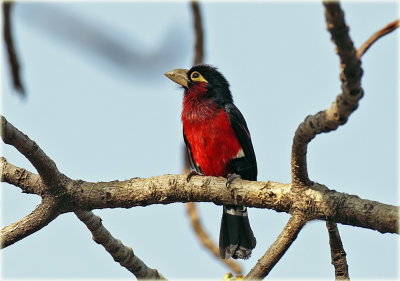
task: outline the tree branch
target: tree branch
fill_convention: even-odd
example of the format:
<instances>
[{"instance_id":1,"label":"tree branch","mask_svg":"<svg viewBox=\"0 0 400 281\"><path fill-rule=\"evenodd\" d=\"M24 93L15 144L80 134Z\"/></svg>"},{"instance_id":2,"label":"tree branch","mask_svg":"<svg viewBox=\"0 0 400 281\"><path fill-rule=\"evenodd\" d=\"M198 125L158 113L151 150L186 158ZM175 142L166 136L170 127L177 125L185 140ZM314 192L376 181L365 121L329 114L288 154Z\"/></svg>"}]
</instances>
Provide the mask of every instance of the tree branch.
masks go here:
<instances>
[{"instance_id":1,"label":"tree branch","mask_svg":"<svg viewBox=\"0 0 400 281\"><path fill-rule=\"evenodd\" d=\"M335 274L336 280L349 280L348 266L347 264L346 255L336 223L331 222L327 221L326 224L328 230L329 236L329 242L331 250L331 256L332 264L335 269Z\"/></svg>"},{"instance_id":2,"label":"tree branch","mask_svg":"<svg viewBox=\"0 0 400 281\"><path fill-rule=\"evenodd\" d=\"M88 210L108 208L128 208L138 206L146 206L156 204L167 204L181 202L212 202L218 205L231 204L252 207L272 209L276 211L290 213L294 210L306 214L310 220L317 219L329 221L376 230L382 233L399 233L399 207L359 198L358 196L346 194L332 190L321 184L315 183L310 188L299 194L297 190L292 190L292 185L268 181L264 182L256 182L237 179L231 185L229 189L226 188L226 179L218 177L194 176L188 184L186 180L186 175L164 175L148 178L134 178L123 181L100 182L94 183L77 180L72 180L66 184L63 198L64 212L80 210Z\"/></svg>"},{"instance_id":3,"label":"tree branch","mask_svg":"<svg viewBox=\"0 0 400 281\"><path fill-rule=\"evenodd\" d=\"M245 280L261 280L267 276L274 266L278 263L280 259L286 252L291 245L297 237L299 233L307 221L306 217L302 214L295 214L290 217L288 222L276 240L267 251L259 260L257 263L244 279Z\"/></svg>"},{"instance_id":4,"label":"tree branch","mask_svg":"<svg viewBox=\"0 0 400 281\"><path fill-rule=\"evenodd\" d=\"M1 231L1 248L4 248L17 242L28 236L33 233L41 229L47 225L58 216L61 212L59 207L56 201L51 197L45 197L42 201L36 208L36 209L19 221L11 224L5 227Z\"/></svg>"},{"instance_id":5,"label":"tree branch","mask_svg":"<svg viewBox=\"0 0 400 281\"><path fill-rule=\"evenodd\" d=\"M7 48L7 52L11 74L13 81L14 88L22 95L20 96L25 96L25 92L24 89L23 84L20 77L20 66L18 57L15 49L14 42L12 34L12 30L11 11L14 4L12 1L4 1L2 6L3 10L3 31L4 41Z\"/></svg>"},{"instance_id":6,"label":"tree branch","mask_svg":"<svg viewBox=\"0 0 400 281\"><path fill-rule=\"evenodd\" d=\"M74 181L59 172L55 164L40 148L37 144L24 134L17 129L2 116L2 137L4 142L12 145L18 149L37 169L40 175L34 174L22 168L17 167L8 163L4 157L0 158L1 181L10 183L21 188L23 192L37 194L42 196L42 203L31 213L18 222L12 224L2 229L1 234L2 243L1 248L6 247L41 229L58 216L59 214L70 211L76 211L76 215L83 221L92 232L95 241L103 246L113 257L117 261L123 266L133 273L138 279L166 279L156 271L158 270L150 269L137 257L133 253L132 249L126 247L118 240L113 237L101 224L101 219L90 212L77 210L74 202L70 201L69 195L65 193L67 185ZM57 184L56 188L50 188L49 184ZM43 176L47 177L47 183L42 180Z\"/></svg>"},{"instance_id":7,"label":"tree branch","mask_svg":"<svg viewBox=\"0 0 400 281\"><path fill-rule=\"evenodd\" d=\"M360 58L364 55L371 46L382 37L388 34L397 29L400 25L400 19L398 19L388 24L384 27L373 34L357 51L357 57Z\"/></svg>"},{"instance_id":8,"label":"tree branch","mask_svg":"<svg viewBox=\"0 0 400 281\"><path fill-rule=\"evenodd\" d=\"M38 172L44 183L48 188L55 188L61 184L61 182L69 180L67 177L59 172L54 161L49 158L38 145L27 136L21 132L10 123L2 116L0 116L1 120L1 136L4 142L13 146L31 162Z\"/></svg>"},{"instance_id":9,"label":"tree branch","mask_svg":"<svg viewBox=\"0 0 400 281\"><path fill-rule=\"evenodd\" d=\"M185 175L164 175L148 178L134 178L123 181L102 182L94 183L82 181L73 181L66 186L66 193L76 208L88 210L107 208L128 208L138 206L146 206L154 204L167 204L179 202L213 202L218 205L227 205L231 204L252 207L273 209L279 212L290 212L294 209L306 214L312 219L319 219L377 230L383 233L398 233L398 207L359 198L358 196L337 192L317 183L300 194L293 190L291 184L284 184L270 181L264 182L256 182L236 179L229 189L225 188L226 179L214 177L194 176L188 184Z\"/></svg>"},{"instance_id":10,"label":"tree branch","mask_svg":"<svg viewBox=\"0 0 400 281\"><path fill-rule=\"evenodd\" d=\"M7 161L4 157L0 157L1 182L6 182L13 185L20 187L24 193L41 195L44 195L46 188L41 179L39 175L31 173L31 172L25 169L17 167L7 162Z\"/></svg>"},{"instance_id":11,"label":"tree branch","mask_svg":"<svg viewBox=\"0 0 400 281\"><path fill-rule=\"evenodd\" d=\"M342 69L340 76L342 83L342 93L337 96L336 100L328 110L321 111L314 115L310 115L300 124L295 133L292 148L292 182L300 186L307 186L311 184L308 175L306 157L308 144L318 134L335 130L341 125L345 124L349 116L358 107L358 103L363 95L363 91L361 87L361 80L362 72L361 63L357 56L353 43L349 35L347 26L344 19L344 15L338 2L324 2L327 25L328 30L331 34L332 41L335 43L340 60L340 64Z\"/></svg>"},{"instance_id":12,"label":"tree branch","mask_svg":"<svg viewBox=\"0 0 400 281\"><path fill-rule=\"evenodd\" d=\"M93 240L97 243L103 246L106 251L113 257L113 259L132 273L140 280L147 279L151 279L153 280L158 279L167 280L155 269L151 269L140 259L136 256L131 248L123 245L121 241L113 237L109 231L103 226L101 218L88 211L76 211L75 213L80 220L84 223L91 232L93 236Z\"/></svg>"}]
</instances>

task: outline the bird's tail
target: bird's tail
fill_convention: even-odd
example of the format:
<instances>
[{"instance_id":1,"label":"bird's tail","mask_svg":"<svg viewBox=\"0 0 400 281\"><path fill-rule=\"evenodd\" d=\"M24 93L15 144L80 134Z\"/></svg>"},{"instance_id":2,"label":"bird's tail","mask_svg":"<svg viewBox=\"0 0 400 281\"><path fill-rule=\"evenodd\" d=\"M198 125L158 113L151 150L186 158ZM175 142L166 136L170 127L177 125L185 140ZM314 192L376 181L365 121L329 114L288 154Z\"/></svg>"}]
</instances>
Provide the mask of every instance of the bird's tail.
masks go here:
<instances>
[{"instance_id":1,"label":"bird's tail","mask_svg":"<svg viewBox=\"0 0 400 281\"><path fill-rule=\"evenodd\" d=\"M228 205L223 205L223 213L221 222L219 248L221 258L226 259L231 257L235 259L246 259L250 257L252 249L254 249L256 245L256 240L251 229L248 217L247 208L242 206Z\"/></svg>"}]
</instances>

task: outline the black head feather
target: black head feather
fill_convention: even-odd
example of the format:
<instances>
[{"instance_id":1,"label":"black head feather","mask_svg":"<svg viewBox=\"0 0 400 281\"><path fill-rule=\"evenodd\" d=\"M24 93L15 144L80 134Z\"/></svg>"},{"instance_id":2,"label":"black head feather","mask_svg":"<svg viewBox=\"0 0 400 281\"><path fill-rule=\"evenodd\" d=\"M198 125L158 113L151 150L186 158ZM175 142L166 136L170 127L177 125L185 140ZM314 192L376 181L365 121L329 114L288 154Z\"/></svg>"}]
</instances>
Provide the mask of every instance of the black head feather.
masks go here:
<instances>
[{"instance_id":1,"label":"black head feather","mask_svg":"<svg viewBox=\"0 0 400 281\"><path fill-rule=\"evenodd\" d=\"M227 103L233 103L232 95L229 88L229 84L227 80L223 75L223 74L218 71L216 67L210 65L204 64L200 64L202 65L197 65L192 67L188 72L188 77L190 77L191 73L195 71L199 72L208 82L207 87L208 93L207 95L220 105L223 105Z\"/></svg>"}]
</instances>

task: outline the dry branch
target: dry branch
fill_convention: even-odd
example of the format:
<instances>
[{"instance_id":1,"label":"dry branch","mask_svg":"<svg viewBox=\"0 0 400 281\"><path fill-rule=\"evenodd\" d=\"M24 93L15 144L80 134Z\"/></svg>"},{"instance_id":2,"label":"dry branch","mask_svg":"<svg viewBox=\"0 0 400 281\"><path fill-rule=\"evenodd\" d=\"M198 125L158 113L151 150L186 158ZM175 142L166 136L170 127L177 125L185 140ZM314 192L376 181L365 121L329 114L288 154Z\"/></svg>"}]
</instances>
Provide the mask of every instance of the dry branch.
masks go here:
<instances>
[{"instance_id":1,"label":"dry branch","mask_svg":"<svg viewBox=\"0 0 400 281\"><path fill-rule=\"evenodd\" d=\"M344 20L344 15L338 2L324 2L327 25L327 29L331 33L331 37L337 48L337 52L340 58L340 63L342 70L340 76L342 83L342 93L337 96L336 100L328 110L321 111L314 115L310 115L300 124L295 133L292 148L292 182L300 186L307 186L311 184L307 170L306 154L308 145L315 136L321 133L335 130L341 125L345 124L351 113L358 107L358 103L363 95L363 91L361 87L361 78L362 74L361 63L356 54L356 51L348 32L348 28Z\"/></svg>"},{"instance_id":2,"label":"dry branch","mask_svg":"<svg viewBox=\"0 0 400 281\"><path fill-rule=\"evenodd\" d=\"M299 233L307 221L307 218L302 214L293 214L290 218L288 222L276 240L267 251L259 260L256 265L247 275L244 280L261 280L267 276L274 266L278 263L280 259L286 252L291 245L297 237Z\"/></svg>"},{"instance_id":3,"label":"dry branch","mask_svg":"<svg viewBox=\"0 0 400 281\"><path fill-rule=\"evenodd\" d=\"M77 208L87 210L109 208L128 208L138 206L146 206L156 204L167 204L181 202L212 202L218 205L238 205L252 207L273 209L279 212L290 212L297 210L308 215L313 219L319 219L376 230L382 233L398 233L398 207L360 198L356 196L330 190L323 185L316 183L307 190L300 194L293 190L291 184L284 184L270 181L264 182L256 182L236 179L229 189L226 188L226 179L218 177L193 176L188 184L185 175L164 175L148 178L134 178L123 181L100 182L94 183L77 180L69 183L66 187L65 192L71 202L71 208Z\"/></svg>"},{"instance_id":4,"label":"dry branch","mask_svg":"<svg viewBox=\"0 0 400 281\"><path fill-rule=\"evenodd\" d=\"M136 276L138 280L148 279L155 280L157 279L166 280L156 269L151 269L140 259L136 256L131 248L126 246L119 240L113 237L109 231L103 226L101 218L88 211L76 211L75 213L80 220L84 223L91 232L93 236L93 240L104 247L107 252L112 256L114 260L124 267Z\"/></svg>"},{"instance_id":5,"label":"dry branch","mask_svg":"<svg viewBox=\"0 0 400 281\"><path fill-rule=\"evenodd\" d=\"M4 157L0 157L1 167L2 171L1 172L1 182L6 182L13 185L20 187L24 193L41 195L41 196L45 194L46 188L41 179L39 175L31 173L25 169L17 167L7 162Z\"/></svg>"},{"instance_id":6,"label":"dry branch","mask_svg":"<svg viewBox=\"0 0 400 281\"><path fill-rule=\"evenodd\" d=\"M62 201L63 196L62 192L57 192L60 184L70 180L59 172L55 164L40 148L37 144L17 129L2 116L0 116L1 120L1 136L4 142L13 146L30 161L39 173L40 177L29 172L24 169L8 164L3 157L0 162L2 174L0 180L21 186L24 191L42 196L42 201L33 212L29 214L17 222L11 224L3 228L1 232L1 240L2 238L1 248L9 246L46 226L60 214L64 212L63 205L59 203ZM53 196L49 191L56 191L57 196Z\"/></svg>"},{"instance_id":7,"label":"dry branch","mask_svg":"<svg viewBox=\"0 0 400 281\"><path fill-rule=\"evenodd\" d=\"M0 116L2 125L1 136L4 142L12 145L26 157L39 172L39 175L34 174L22 168L17 167L8 163L5 158L1 157L0 161L1 181L10 183L21 188L24 192L36 194L42 196L42 201L34 211L19 221L3 228L1 232L1 248L6 247L41 229L62 213L75 211L77 215L87 226L92 231L96 242L101 243L104 247L113 257L117 261L123 266L133 273L138 279L166 279L156 271L158 270L149 269L139 258L135 256L130 248L126 247L118 240L113 237L101 224L101 219L90 212L78 210L65 191L67 186L73 181L59 172L54 162L42 151L38 145L27 136L17 129L2 116Z\"/></svg>"},{"instance_id":8,"label":"dry branch","mask_svg":"<svg viewBox=\"0 0 400 281\"><path fill-rule=\"evenodd\" d=\"M5 227L1 231L1 248L4 248L17 242L41 229L47 225L53 220L60 214L59 206L54 198L50 197L45 197L39 205L29 214L23 218L19 221L11 224Z\"/></svg>"},{"instance_id":9,"label":"dry branch","mask_svg":"<svg viewBox=\"0 0 400 281\"><path fill-rule=\"evenodd\" d=\"M226 185L226 179L217 177L194 176L188 184L185 175L164 175L148 178L134 178L123 181L100 182L94 183L77 180L71 180L65 187L63 201L65 211L88 210L108 208L128 208L138 206L146 206L154 204L167 204L181 202L212 202L218 205L227 204L235 204L249 207L266 208L289 213L295 210L305 214L311 219L319 219L376 230L382 233L399 233L399 207L359 198L358 196L343 193L328 189L326 186L316 183L300 194L292 189L292 185L268 181L264 182L256 182L237 179L227 190Z\"/></svg>"},{"instance_id":10,"label":"dry branch","mask_svg":"<svg viewBox=\"0 0 400 281\"><path fill-rule=\"evenodd\" d=\"M23 155L27 158L36 169L46 186L50 188L55 188L64 182L69 179L64 175L59 172L54 161L49 158L37 144L28 137L28 136L21 132L10 123L1 115L1 136L4 142L13 146Z\"/></svg>"},{"instance_id":11,"label":"dry branch","mask_svg":"<svg viewBox=\"0 0 400 281\"><path fill-rule=\"evenodd\" d=\"M334 265L335 270L335 274L336 280L349 280L348 267L346 257L346 253L344 250L338 229L336 223L331 222L327 221L326 224L328 230L329 238L329 242L331 250L331 257L332 265Z\"/></svg>"}]
</instances>

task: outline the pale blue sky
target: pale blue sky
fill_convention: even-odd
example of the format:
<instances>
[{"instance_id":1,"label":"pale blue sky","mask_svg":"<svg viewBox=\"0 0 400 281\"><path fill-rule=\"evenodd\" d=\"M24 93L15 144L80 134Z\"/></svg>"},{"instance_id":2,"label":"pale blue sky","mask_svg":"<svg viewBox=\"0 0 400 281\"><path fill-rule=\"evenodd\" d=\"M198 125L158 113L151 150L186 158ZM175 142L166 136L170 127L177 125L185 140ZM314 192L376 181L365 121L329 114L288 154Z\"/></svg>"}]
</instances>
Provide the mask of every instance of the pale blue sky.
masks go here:
<instances>
[{"instance_id":1,"label":"pale blue sky","mask_svg":"<svg viewBox=\"0 0 400 281\"><path fill-rule=\"evenodd\" d=\"M23 101L13 92L4 62L2 110L7 119L39 144L68 177L90 181L102 181L182 173L182 141L180 115L182 92L162 74L172 68L190 68L192 59L193 34L189 4L184 2L158 3L125 2L112 4L100 2L52 4L17 3L13 14L15 36L28 98ZM235 102L245 116L251 132L259 166L259 180L290 181L290 148L295 129L306 116L329 107L340 91L338 59L325 27L322 4L318 2L296 3L261 2L245 3L207 3L202 5L206 36L206 62L218 66L230 82ZM365 96L346 125L331 133L320 135L310 143L308 158L310 178L333 189L384 203L398 205L398 61L398 32L384 37L369 50L363 59ZM221 279L228 270L199 245L189 225L183 203L142 208L95 210L111 233L134 250L139 257L170 279L206 278ZM103 248L92 241L90 231L72 214L64 214L40 231L2 251L2 277L10 278L131 278L131 274L114 261ZM398 275L398 236L354 227L339 225L349 264L350 276L354 278L395 279ZM270 278L333 278L327 234L324 222L316 221L306 225L293 245L270 274ZM356 46L360 46L372 33L398 17L398 6L393 2L343 3L351 34ZM250 209L250 219L258 243L251 259L242 263L247 273L275 239L289 218L287 214L266 210ZM39 203L39 197L20 193L18 188L4 184L2 188L2 224L6 225L23 217ZM88 35L86 27L92 27L115 42L125 56L109 59L92 47L99 42ZM222 208L211 204L201 204L200 211L208 233L217 241ZM3 146L3 153L11 164L34 170L27 160L10 147Z\"/></svg>"}]
</instances>

